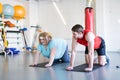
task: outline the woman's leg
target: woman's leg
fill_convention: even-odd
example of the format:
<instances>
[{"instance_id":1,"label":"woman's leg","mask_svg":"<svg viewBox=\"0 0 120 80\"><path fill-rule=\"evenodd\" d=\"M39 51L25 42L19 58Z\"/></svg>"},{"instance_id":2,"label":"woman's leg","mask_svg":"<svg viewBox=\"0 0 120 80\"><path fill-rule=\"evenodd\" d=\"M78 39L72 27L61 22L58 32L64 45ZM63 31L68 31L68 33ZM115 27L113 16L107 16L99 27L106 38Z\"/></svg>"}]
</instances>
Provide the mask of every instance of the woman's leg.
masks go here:
<instances>
[{"instance_id":1,"label":"woman's leg","mask_svg":"<svg viewBox=\"0 0 120 80\"><path fill-rule=\"evenodd\" d=\"M68 46L67 46L63 56L62 56L61 60L65 63L71 62L70 61L70 57L68 51Z\"/></svg>"}]
</instances>

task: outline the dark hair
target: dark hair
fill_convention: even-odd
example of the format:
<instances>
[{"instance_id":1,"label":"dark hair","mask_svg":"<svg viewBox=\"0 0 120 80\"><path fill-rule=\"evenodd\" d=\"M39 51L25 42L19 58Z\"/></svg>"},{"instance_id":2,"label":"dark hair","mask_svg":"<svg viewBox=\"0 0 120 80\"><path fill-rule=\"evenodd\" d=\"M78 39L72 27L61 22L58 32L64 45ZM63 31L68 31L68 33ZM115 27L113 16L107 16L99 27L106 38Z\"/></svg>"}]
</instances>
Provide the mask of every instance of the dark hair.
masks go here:
<instances>
[{"instance_id":1,"label":"dark hair","mask_svg":"<svg viewBox=\"0 0 120 80\"><path fill-rule=\"evenodd\" d=\"M83 26L79 24L77 24L73 26L71 30L74 32L79 32L77 33L82 32L83 32Z\"/></svg>"}]
</instances>

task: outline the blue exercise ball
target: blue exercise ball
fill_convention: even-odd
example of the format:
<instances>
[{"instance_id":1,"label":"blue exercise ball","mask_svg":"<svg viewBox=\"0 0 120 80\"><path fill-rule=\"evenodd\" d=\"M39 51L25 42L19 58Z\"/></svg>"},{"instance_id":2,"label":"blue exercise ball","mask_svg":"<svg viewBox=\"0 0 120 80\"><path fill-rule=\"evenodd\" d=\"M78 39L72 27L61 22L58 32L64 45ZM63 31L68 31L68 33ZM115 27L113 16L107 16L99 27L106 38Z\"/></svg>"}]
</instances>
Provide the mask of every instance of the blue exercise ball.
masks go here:
<instances>
[{"instance_id":1,"label":"blue exercise ball","mask_svg":"<svg viewBox=\"0 0 120 80\"><path fill-rule=\"evenodd\" d=\"M8 19L13 17L14 13L14 7L9 4L4 4L3 6L3 10L4 18L7 18Z\"/></svg>"}]
</instances>

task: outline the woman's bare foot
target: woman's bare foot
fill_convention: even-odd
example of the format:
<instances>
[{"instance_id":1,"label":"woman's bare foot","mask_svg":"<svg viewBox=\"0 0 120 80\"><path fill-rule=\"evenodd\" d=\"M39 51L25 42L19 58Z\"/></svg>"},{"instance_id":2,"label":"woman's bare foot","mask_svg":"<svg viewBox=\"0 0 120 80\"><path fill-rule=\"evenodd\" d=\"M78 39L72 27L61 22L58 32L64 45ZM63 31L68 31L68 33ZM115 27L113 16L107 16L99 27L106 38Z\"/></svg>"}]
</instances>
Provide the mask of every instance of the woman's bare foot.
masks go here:
<instances>
[{"instance_id":1,"label":"woman's bare foot","mask_svg":"<svg viewBox=\"0 0 120 80\"><path fill-rule=\"evenodd\" d=\"M73 67L70 66L65 69L69 71L73 70Z\"/></svg>"},{"instance_id":2,"label":"woman's bare foot","mask_svg":"<svg viewBox=\"0 0 120 80\"><path fill-rule=\"evenodd\" d=\"M44 66L46 67L51 67L53 65L49 63Z\"/></svg>"}]
</instances>

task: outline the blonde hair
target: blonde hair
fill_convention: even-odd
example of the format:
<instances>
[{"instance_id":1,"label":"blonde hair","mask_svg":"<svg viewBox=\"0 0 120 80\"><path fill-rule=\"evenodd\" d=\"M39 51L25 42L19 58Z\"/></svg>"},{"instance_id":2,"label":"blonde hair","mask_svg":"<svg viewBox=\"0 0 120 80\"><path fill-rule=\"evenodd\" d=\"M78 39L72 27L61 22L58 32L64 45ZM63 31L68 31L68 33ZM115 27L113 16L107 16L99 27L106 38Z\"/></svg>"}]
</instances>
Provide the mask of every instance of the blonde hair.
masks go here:
<instances>
[{"instance_id":1,"label":"blonde hair","mask_svg":"<svg viewBox=\"0 0 120 80\"><path fill-rule=\"evenodd\" d=\"M51 39L52 41L52 37L50 33L46 32L42 32L40 33L38 39L39 37L39 42L41 45L40 39L41 37L47 41L48 44Z\"/></svg>"}]
</instances>

